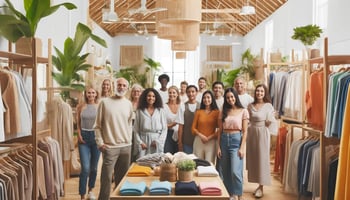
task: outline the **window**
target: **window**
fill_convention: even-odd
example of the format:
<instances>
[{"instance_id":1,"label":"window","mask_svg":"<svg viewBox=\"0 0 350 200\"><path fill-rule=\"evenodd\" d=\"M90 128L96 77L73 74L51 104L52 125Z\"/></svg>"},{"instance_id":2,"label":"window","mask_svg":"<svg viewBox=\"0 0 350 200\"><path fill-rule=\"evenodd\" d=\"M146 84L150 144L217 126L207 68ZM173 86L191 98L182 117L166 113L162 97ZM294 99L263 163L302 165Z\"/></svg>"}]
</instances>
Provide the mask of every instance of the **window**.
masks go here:
<instances>
[{"instance_id":1,"label":"window","mask_svg":"<svg viewBox=\"0 0 350 200\"><path fill-rule=\"evenodd\" d=\"M314 0L313 3L313 24L317 24L322 29L327 29L327 25L328 9L328 0Z\"/></svg>"}]
</instances>

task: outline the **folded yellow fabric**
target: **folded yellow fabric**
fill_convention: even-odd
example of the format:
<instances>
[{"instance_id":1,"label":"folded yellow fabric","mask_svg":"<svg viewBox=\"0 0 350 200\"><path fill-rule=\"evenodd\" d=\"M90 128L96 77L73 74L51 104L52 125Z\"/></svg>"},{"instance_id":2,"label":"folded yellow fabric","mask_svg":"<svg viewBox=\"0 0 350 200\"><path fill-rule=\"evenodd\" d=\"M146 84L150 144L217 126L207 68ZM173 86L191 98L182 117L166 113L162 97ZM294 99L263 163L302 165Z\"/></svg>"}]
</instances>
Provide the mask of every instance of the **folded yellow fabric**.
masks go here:
<instances>
[{"instance_id":1,"label":"folded yellow fabric","mask_svg":"<svg viewBox=\"0 0 350 200\"><path fill-rule=\"evenodd\" d=\"M127 176L137 177L142 176L140 177L145 176L150 176L152 174L152 170L151 168L147 166L143 166L135 164L128 172Z\"/></svg>"}]
</instances>

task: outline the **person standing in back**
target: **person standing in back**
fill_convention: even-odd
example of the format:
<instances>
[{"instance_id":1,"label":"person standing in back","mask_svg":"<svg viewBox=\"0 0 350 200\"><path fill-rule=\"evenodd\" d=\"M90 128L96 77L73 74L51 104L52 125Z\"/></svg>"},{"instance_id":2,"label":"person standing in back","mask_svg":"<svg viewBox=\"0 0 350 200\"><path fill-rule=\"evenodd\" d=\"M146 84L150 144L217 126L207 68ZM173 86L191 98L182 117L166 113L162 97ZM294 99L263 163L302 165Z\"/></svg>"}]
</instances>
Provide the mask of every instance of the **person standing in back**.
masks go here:
<instances>
[{"instance_id":1,"label":"person standing in back","mask_svg":"<svg viewBox=\"0 0 350 200\"><path fill-rule=\"evenodd\" d=\"M96 179L97 173L97 168L100 155L95 139L95 132L93 128L94 123L96 118L98 101L98 93L92 86L87 86L84 92L84 102L77 106L77 120L78 144L79 154L80 156L81 170L79 178L79 194L81 195L81 199L85 199L86 187L88 182L88 199L96 199L96 198L92 191L95 186Z\"/></svg>"},{"instance_id":2,"label":"person standing in back","mask_svg":"<svg viewBox=\"0 0 350 200\"><path fill-rule=\"evenodd\" d=\"M181 103L184 103L189 100L188 99L186 92L186 89L188 85L188 82L184 81L183 80L180 84L180 96L179 94L181 101Z\"/></svg>"},{"instance_id":3,"label":"person standing in back","mask_svg":"<svg viewBox=\"0 0 350 200\"><path fill-rule=\"evenodd\" d=\"M234 81L234 85L233 85L235 89L238 93L240 101L244 108L247 108L249 104L253 102L254 100L254 98L246 92L246 82L244 78L242 77L237 77Z\"/></svg>"},{"instance_id":4,"label":"person standing in back","mask_svg":"<svg viewBox=\"0 0 350 200\"><path fill-rule=\"evenodd\" d=\"M112 84L110 79L104 79L101 86L101 98L108 97L112 96L113 94L112 88Z\"/></svg>"},{"instance_id":5,"label":"person standing in back","mask_svg":"<svg viewBox=\"0 0 350 200\"><path fill-rule=\"evenodd\" d=\"M124 96L128 92L129 82L124 78L118 78L116 81L116 87L115 94L110 97L102 99L98 106L96 119L94 127L96 134L96 142L102 154L103 160L101 172L100 185L99 200L109 200L112 178L113 171L115 175L115 186L117 186L126 173L129 167L131 155L133 110L131 102Z\"/></svg>"},{"instance_id":6,"label":"person standing in back","mask_svg":"<svg viewBox=\"0 0 350 200\"><path fill-rule=\"evenodd\" d=\"M200 106L200 103L196 101L196 97L198 90L196 86L194 85L190 85L186 88L186 92L188 97L188 101L183 104L181 104L180 109L177 116L176 122L179 126L178 131L178 150L184 152L188 154L192 154L193 152L193 146L194 136L192 133L192 123L194 118L195 112Z\"/></svg>"},{"instance_id":7,"label":"person standing in back","mask_svg":"<svg viewBox=\"0 0 350 200\"><path fill-rule=\"evenodd\" d=\"M158 78L159 83L161 84L161 88L157 90L160 95L162 99L163 104L166 104L164 103L168 102L168 91L167 84L169 83L170 79L168 75L166 74L161 74Z\"/></svg>"},{"instance_id":8,"label":"person standing in back","mask_svg":"<svg viewBox=\"0 0 350 200\"><path fill-rule=\"evenodd\" d=\"M224 94L224 84L220 81L215 81L212 85L212 89L215 99L217 105L219 110L222 110L222 108L224 101L223 92Z\"/></svg>"},{"instance_id":9,"label":"person standing in back","mask_svg":"<svg viewBox=\"0 0 350 200\"><path fill-rule=\"evenodd\" d=\"M207 90L207 81L205 77L200 77L198 80L198 90L196 98L197 102L201 102L202 98L202 94Z\"/></svg>"}]
</instances>

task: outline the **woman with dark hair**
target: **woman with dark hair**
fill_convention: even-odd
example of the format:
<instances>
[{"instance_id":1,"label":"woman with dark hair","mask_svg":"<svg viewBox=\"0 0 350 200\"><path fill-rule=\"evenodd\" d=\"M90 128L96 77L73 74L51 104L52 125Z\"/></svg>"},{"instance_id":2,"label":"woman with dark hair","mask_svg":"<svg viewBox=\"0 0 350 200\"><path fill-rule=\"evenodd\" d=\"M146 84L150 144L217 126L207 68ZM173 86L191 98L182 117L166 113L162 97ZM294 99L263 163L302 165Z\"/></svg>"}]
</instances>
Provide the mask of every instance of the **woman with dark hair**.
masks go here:
<instances>
[{"instance_id":1,"label":"woman with dark hair","mask_svg":"<svg viewBox=\"0 0 350 200\"><path fill-rule=\"evenodd\" d=\"M100 152L97 146L95 139L95 132L93 128L95 121L97 113L98 97L98 92L92 86L87 86L84 92L84 102L80 103L77 107L77 120L78 144L80 159L81 166L81 170L79 178L79 194L81 195L81 199L85 199L86 189L88 183L88 198L95 198L95 195L91 192L95 185L97 173L97 167L100 156Z\"/></svg>"},{"instance_id":2,"label":"woman with dark hair","mask_svg":"<svg viewBox=\"0 0 350 200\"><path fill-rule=\"evenodd\" d=\"M153 88L146 88L142 93L140 97L138 107L136 111L134 126L135 141L137 146L139 149L137 158L141 157L145 155L155 153L159 153L163 152L164 148L164 144L167 133L167 126L166 115L163 108L163 103L161 98L158 92Z\"/></svg>"},{"instance_id":3,"label":"woman with dark hair","mask_svg":"<svg viewBox=\"0 0 350 200\"><path fill-rule=\"evenodd\" d=\"M211 91L208 90L203 93L201 102L200 107L196 112L193 120L192 127L192 133L195 137L193 145L193 152L198 158L203 159L215 164L216 152L216 143L218 123L219 112L220 112L217 106L214 95Z\"/></svg>"},{"instance_id":4,"label":"woman with dark hair","mask_svg":"<svg viewBox=\"0 0 350 200\"><path fill-rule=\"evenodd\" d=\"M264 84L260 84L256 86L254 96L254 102L248 105L248 109L250 118L250 123L248 127L247 148L247 161L246 165L248 172L248 181L251 182L258 183L259 185L254 193L255 197L259 198L263 196L263 185L271 185L270 164L270 131L277 131L277 124L274 115L275 114L274 109L271 103L271 97L270 99L268 88Z\"/></svg>"},{"instance_id":5,"label":"woman with dark hair","mask_svg":"<svg viewBox=\"0 0 350 200\"><path fill-rule=\"evenodd\" d=\"M242 198L243 188L243 159L245 155L246 145L247 131L249 116L248 110L244 108L240 101L238 94L235 89L231 88L225 89L223 108L219 116L219 130L221 134L218 138L218 149L217 154L221 162L222 172L224 184L231 197L235 200L237 195L239 200Z\"/></svg>"}]
</instances>

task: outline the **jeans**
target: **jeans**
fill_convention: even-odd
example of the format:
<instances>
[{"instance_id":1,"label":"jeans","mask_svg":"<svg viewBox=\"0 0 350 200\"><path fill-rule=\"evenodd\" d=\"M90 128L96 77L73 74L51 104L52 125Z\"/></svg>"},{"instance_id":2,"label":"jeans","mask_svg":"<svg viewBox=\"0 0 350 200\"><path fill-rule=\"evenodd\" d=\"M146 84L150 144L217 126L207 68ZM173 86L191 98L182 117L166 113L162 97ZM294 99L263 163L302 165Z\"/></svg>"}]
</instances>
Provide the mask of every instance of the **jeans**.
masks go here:
<instances>
[{"instance_id":1,"label":"jeans","mask_svg":"<svg viewBox=\"0 0 350 200\"><path fill-rule=\"evenodd\" d=\"M79 183L79 194L82 195L86 194L86 186L88 178L89 178L88 187L90 188L94 188L95 186L96 179L97 173L97 168L100 155L100 151L98 149L95 139L95 135L94 131L81 130L81 135L85 143L79 143L78 148L79 146L80 161L81 165L81 169Z\"/></svg>"},{"instance_id":2,"label":"jeans","mask_svg":"<svg viewBox=\"0 0 350 200\"><path fill-rule=\"evenodd\" d=\"M184 144L183 145L183 152L185 152L187 154L192 154L193 152L193 144L192 146Z\"/></svg>"},{"instance_id":3,"label":"jeans","mask_svg":"<svg viewBox=\"0 0 350 200\"><path fill-rule=\"evenodd\" d=\"M240 147L241 139L241 133L230 134L222 133L221 136L220 146L222 154L222 158L220 160L222 168L223 180L225 186L230 195L236 195L241 196L243 192L243 159L239 158L238 152Z\"/></svg>"},{"instance_id":4,"label":"jeans","mask_svg":"<svg viewBox=\"0 0 350 200\"><path fill-rule=\"evenodd\" d=\"M172 154L176 154L174 153L178 152L178 147L177 142L175 142L172 138L174 131L173 129L168 129L167 134L167 135L164 146L164 153L170 152Z\"/></svg>"}]
</instances>

